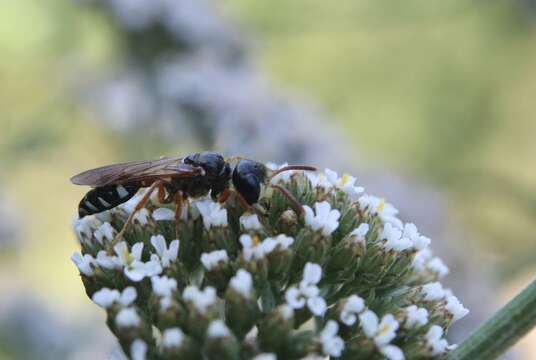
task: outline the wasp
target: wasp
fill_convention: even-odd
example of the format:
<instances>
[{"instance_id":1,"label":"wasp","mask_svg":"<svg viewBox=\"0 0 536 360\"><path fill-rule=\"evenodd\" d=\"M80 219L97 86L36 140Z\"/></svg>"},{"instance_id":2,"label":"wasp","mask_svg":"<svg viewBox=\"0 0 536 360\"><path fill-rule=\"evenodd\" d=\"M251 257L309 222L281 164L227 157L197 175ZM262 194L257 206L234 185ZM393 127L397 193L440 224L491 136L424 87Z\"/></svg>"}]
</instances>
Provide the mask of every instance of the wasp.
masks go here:
<instances>
[{"instance_id":1,"label":"wasp","mask_svg":"<svg viewBox=\"0 0 536 360\"><path fill-rule=\"evenodd\" d=\"M276 170L271 170L261 163L253 160L238 157L226 159L221 154L207 151L180 157L163 157L157 160L141 161L114 164L85 171L71 178L71 182L77 185L85 185L93 187L81 200L78 207L79 218L109 210L129 200L142 188L148 188L137 204L120 231L112 242L112 244L122 237L127 228L132 224L135 214L145 206L154 191L157 191L159 203L176 203L175 217L177 225L180 218L183 201L189 198L197 198L209 195L215 200L224 203L234 192L246 211L251 211L253 206L258 203L263 188L269 186L281 192L300 213L304 210L288 190L278 185L271 184L271 178L284 171L295 170L316 171L315 167L303 165L289 165ZM233 168L231 164L234 158L238 160Z\"/></svg>"}]
</instances>

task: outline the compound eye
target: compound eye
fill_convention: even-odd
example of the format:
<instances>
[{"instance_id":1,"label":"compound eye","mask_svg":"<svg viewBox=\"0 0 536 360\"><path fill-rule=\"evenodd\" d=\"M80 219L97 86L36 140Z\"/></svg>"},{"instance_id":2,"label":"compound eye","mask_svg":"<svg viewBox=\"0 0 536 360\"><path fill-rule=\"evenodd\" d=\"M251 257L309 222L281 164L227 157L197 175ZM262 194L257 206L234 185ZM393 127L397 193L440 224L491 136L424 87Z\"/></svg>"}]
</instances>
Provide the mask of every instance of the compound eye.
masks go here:
<instances>
[{"instance_id":1,"label":"compound eye","mask_svg":"<svg viewBox=\"0 0 536 360\"><path fill-rule=\"evenodd\" d=\"M258 200L260 195L260 182L254 174L246 174L248 175L237 176L233 176L233 183L237 191L243 196L247 203L251 205L255 204Z\"/></svg>"}]
</instances>

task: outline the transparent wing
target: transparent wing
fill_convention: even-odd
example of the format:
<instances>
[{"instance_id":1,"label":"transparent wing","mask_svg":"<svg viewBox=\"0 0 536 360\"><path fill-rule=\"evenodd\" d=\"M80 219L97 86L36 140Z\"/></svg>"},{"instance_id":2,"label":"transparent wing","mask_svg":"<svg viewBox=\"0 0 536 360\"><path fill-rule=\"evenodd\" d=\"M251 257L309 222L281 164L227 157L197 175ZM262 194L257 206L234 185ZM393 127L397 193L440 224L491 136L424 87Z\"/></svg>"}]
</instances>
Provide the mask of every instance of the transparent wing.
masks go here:
<instances>
[{"instance_id":1,"label":"transparent wing","mask_svg":"<svg viewBox=\"0 0 536 360\"><path fill-rule=\"evenodd\" d=\"M71 182L78 185L99 186L104 186L112 184L119 184L142 180L149 178L154 178L170 176L173 177L192 177L202 175L203 172L202 168L182 163L183 157L165 157L157 160L141 161L136 161L124 163L114 164L85 171L70 178Z\"/></svg>"}]
</instances>

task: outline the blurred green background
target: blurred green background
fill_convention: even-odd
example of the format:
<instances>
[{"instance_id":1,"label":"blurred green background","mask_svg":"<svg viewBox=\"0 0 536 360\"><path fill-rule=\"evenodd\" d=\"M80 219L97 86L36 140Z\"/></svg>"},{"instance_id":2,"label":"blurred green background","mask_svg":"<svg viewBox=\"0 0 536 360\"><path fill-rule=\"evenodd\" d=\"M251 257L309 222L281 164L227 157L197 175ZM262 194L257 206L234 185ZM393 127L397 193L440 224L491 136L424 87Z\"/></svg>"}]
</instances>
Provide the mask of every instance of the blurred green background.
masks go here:
<instances>
[{"instance_id":1,"label":"blurred green background","mask_svg":"<svg viewBox=\"0 0 536 360\"><path fill-rule=\"evenodd\" d=\"M221 2L221 11L254 39L255 62L278 86L315 102L333 118L333 124L371 167L384 167L431 184L445 193L451 215L471 233L483 261L488 262L505 284L528 272L535 265L536 241L534 227L536 216L536 117L536 9L530 1L365 1L277 0L263 1L229 0ZM155 140L154 134L131 133L127 136L93 119L98 115L80 106L79 92L87 80L85 76L113 66L125 45L102 13L68 0L0 0L0 183L4 196L18 216L21 233L18 250L0 250L1 281L12 287L32 289L49 304L60 305L69 314L91 311L70 256L77 248L69 225L84 189L70 185L68 178L79 171L110 162L192 151L197 145ZM12 358L14 354L0 342L0 358Z\"/></svg>"}]
</instances>

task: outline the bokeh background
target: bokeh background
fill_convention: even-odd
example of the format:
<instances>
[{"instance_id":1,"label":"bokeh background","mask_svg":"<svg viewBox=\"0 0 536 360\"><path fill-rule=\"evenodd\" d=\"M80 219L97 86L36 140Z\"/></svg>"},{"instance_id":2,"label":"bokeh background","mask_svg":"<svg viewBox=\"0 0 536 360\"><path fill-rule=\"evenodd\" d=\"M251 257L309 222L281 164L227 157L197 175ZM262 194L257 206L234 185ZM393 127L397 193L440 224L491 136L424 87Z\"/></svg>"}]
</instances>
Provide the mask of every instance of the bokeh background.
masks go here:
<instances>
[{"instance_id":1,"label":"bokeh background","mask_svg":"<svg viewBox=\"0 0 536 360\"><path fill-rule=\"evenodd\" d=\"M70 175L106 163L179 154L208 149L280 162L305 162L357 174L362 185L372 193L385 196L402 210L402 219L415 222L452 269L447 282L472 311L450 335L458 340L529 281L536 271L536 160L536 2L531 0L461 1L280 0L16 0L0 0L0 359L96 359L120 356L104 325L104 315L86 298L76 270L68 258L78 248L70 228L79 200L87 189L69 184ZM535 359L534 339L527 338L509 356L521 359Z\"/></svg>"}]
</instances>

